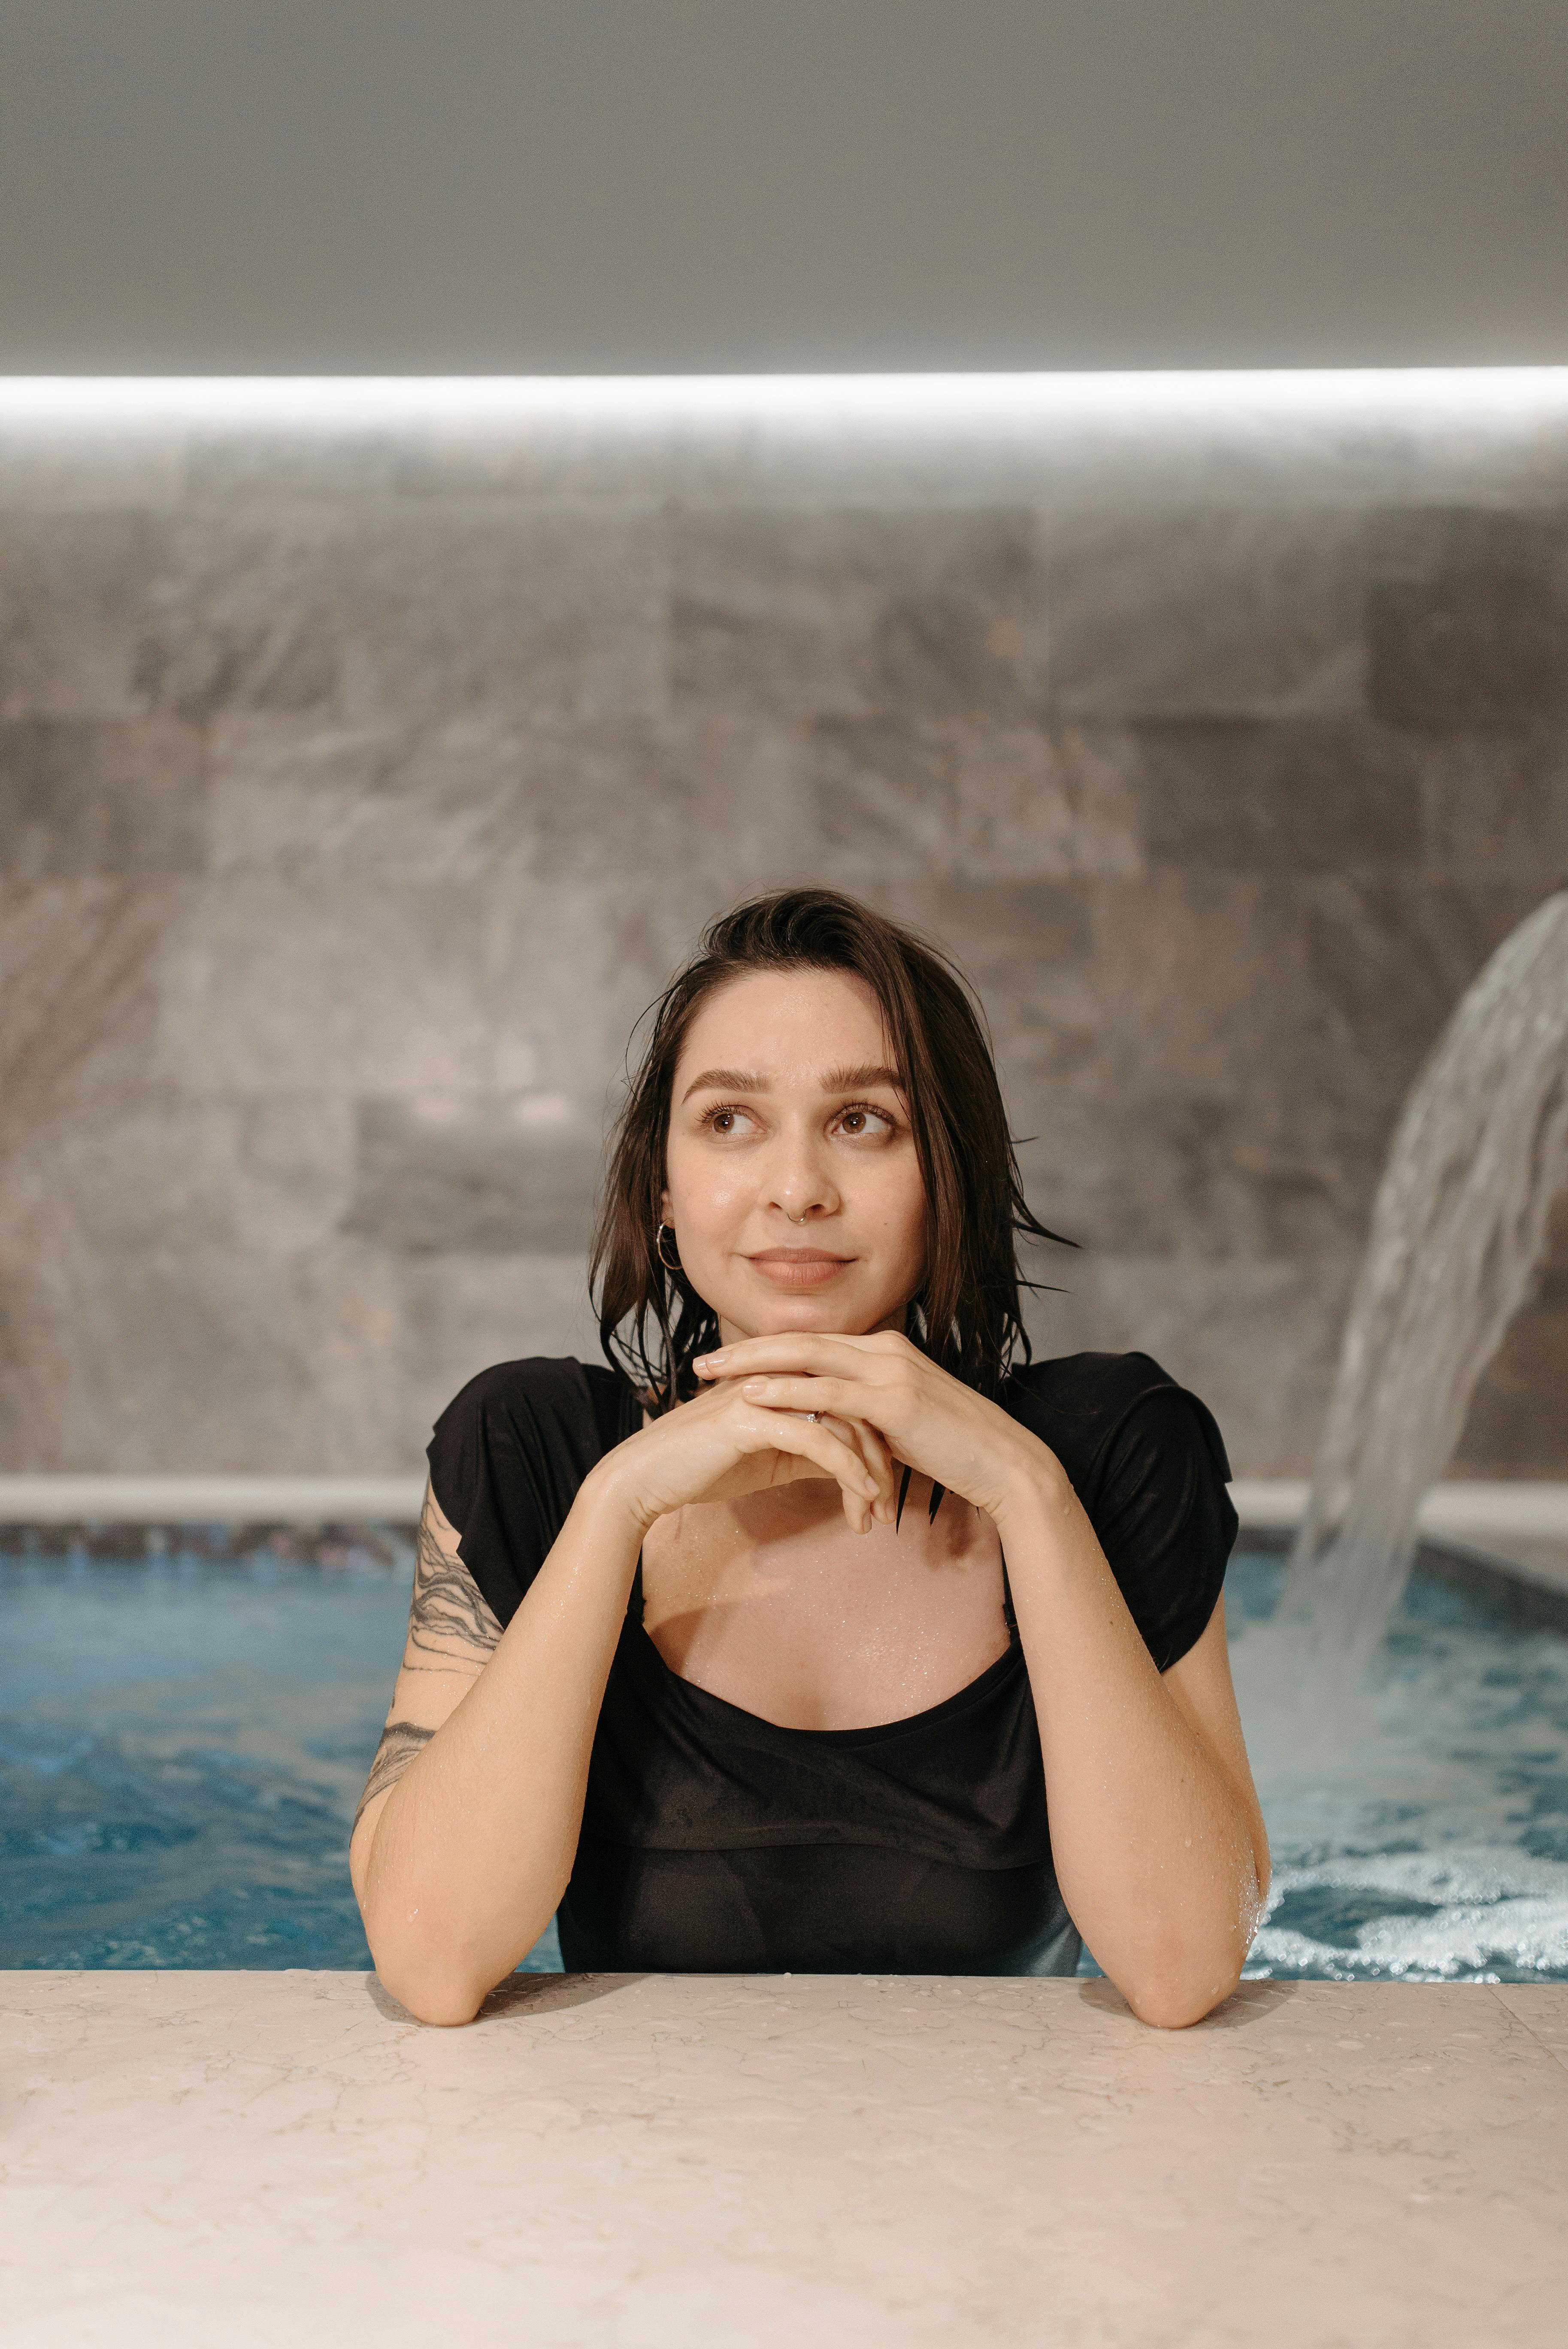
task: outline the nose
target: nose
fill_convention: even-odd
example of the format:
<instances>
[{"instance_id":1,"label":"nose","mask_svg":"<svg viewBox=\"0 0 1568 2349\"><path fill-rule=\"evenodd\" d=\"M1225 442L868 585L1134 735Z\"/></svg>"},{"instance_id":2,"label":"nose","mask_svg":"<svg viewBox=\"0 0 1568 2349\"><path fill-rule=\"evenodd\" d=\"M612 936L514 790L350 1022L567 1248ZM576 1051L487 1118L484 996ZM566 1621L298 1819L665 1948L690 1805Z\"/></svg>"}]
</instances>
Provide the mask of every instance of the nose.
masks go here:
<instances>
[{"instance_id":1,"label":"nose","mask_svg":"<svg viewBox=\"0 0 1568 2349\"><path fill-rule=\"evenodd\" d=\"M790 1223L800 1225L820 1220L838 1212L841 1202L820 1148L807 1131L786 1128L771 1158L765 1205L782 1213Z\"/></svg>"}]
</instances>

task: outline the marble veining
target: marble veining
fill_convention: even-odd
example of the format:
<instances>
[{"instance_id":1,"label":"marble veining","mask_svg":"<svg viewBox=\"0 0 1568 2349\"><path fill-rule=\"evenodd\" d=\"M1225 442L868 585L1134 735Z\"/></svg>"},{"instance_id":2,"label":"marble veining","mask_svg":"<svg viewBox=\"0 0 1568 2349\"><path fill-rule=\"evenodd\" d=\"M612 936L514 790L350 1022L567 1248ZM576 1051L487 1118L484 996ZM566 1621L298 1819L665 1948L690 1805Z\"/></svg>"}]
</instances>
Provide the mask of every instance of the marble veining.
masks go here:
<instances>
[{"instance_id":1,"label":"marble veining","mask_svg":"<svg viewBox=\"0 0 1568 2349\"><path fill-rule=\"evenodd\" d=\"M1276 2349L1447 2349L1447 2344L1561 2342L1565 2274L1561 2218L1568 2126L1568 1988L1253 1983L1192 2033L1145 2031L1106 1983L869 1977L531 1977L506 1986L466 2032L423 2030L361 1974L26 1973L4 1977L4 2117L0 2121L0 2283L10 2349L291 2347L428 2337L543 2349L791 2349L803 2341L878 2349L920 2344L1276 2344Z\"/></svg>"}]
</instances>

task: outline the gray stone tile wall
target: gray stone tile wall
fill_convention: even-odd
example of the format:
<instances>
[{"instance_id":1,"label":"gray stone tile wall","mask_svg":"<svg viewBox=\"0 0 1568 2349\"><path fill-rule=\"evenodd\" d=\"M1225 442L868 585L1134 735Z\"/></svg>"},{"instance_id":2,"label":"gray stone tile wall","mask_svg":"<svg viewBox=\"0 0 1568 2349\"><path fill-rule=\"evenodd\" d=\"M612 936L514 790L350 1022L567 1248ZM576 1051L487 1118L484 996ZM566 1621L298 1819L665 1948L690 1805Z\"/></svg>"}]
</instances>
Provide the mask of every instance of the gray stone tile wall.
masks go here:
<instances>
[{"instance_id":1,"label":"gray stone tile wall","mask_svg":"<svg viewBox=\"0 0 1568 2349\"><path fill-rule=\"evenodd\" d=\"M827 878L921 924L959 956L985 1000L1037 1209L1083 1246L1040 1262L1039 1346L1146 1346L1215 1404L1240 1473L1292 1474L1307 1466L1379 1166L1403 1095L1459 993L1511 926L1568 874L1568 419L1552 415L1310 432L1259 414L952 431L541 423L306 431L0 432L0 1465L7 1469L377 1471L416 1464L434 1412L486 1361L527 1351L594 1349L581 1274L601 1134L632 1024L705 918L742 893L786 880ZM1568 1214L1542 1286L1479 1395L1458 1464L1471 1474L1568 1475Z\"/></svg>"}]
</instances>

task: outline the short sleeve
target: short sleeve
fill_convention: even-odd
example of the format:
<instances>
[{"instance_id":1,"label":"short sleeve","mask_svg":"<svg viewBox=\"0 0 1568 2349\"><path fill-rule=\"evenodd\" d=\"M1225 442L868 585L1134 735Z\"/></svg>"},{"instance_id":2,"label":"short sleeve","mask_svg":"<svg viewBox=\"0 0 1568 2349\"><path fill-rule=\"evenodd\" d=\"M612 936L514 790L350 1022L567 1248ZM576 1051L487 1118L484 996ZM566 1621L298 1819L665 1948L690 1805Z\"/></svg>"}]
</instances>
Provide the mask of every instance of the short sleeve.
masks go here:
<instances>
[{"instance_id":1,"label":"short sleeve","mask_svg":"<svg viewBox=\"0 0 1568 2349\"><path fill-rule=\"evenodd\" d=\"M1100 1542L1132 1617L1159 1671L1167 1671L1194 1646L1213 1615L1239 1524L1226 1485L1230 1471L1219 1429L1200 1401L1174 1384L1161 1384L1142 1394L1128 1408L1104 1446L1087 1505Z\"/></svg>"},{"instance_id":2,"label":"short sleeve","mask_svg":"<svg viewBox=\"0 0 1568 2349\"><path fill-rule=\"evenodd\" d=\"M459 1536L458 1551L501 1626L508 1624L546 1558L585 1476L606 1449L603 1413L583 1365L573 1360L534 1359L493 1366L469 1382L438 1419L428 1450L431 1489L442 1511Z\"/></svg>"}]
</instances>

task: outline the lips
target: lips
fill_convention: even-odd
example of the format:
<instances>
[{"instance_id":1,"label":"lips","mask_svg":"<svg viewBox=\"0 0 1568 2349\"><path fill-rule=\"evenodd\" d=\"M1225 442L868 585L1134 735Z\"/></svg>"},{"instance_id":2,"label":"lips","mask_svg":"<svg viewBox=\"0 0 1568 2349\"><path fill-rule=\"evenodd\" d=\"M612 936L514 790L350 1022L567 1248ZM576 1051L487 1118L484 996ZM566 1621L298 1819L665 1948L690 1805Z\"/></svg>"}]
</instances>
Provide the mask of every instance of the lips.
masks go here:
<instances>
[{"instance_id":1,"label":"lips","mask_svg":"<svg viewBox=\"0 0 1568 2349\"><path fill-rule=\"evenodd\" d=\"M824 1285L854 1260L851 1257L836 1256L818 1249L778 1247L759 1252L746 1260L765 1278L779 1288L808 1288Z\"/></svg>"}]
</instances>

